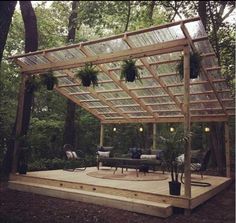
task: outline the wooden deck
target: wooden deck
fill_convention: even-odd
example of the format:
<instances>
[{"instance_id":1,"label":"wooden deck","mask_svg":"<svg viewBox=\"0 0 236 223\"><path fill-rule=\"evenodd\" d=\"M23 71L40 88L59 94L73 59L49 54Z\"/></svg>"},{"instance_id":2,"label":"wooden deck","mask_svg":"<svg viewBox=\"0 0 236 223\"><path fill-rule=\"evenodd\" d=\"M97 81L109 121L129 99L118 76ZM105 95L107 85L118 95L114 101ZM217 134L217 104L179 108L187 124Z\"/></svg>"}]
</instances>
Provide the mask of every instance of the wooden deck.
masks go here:
<instances>
[{"instance_id":1,"label":"wooden deck","mask_svg":"<svg viewBox=\"0 0 236 223\"><path fill-rule=\"evenodd\" d=\"M193 209L226 188L230 183L230 179L225 177L205 176L202 181L210 183L211 187L202 187L192 186L192 199L187 199L184 195L184 187L182 184L181 192L181 196L173 196L169 195L168 179L159 181L138 181L116 180L103 179L89 176L85 173L95 170L95 166L87 169L84 171L76 171L72 172L60 170L46 171L30 172L25 175L11 175L9 182L9 188L19 190L42 194L67 199L77 200L92 203L118 208L141 213L163 217L169 217L172 213L172 207L177 207L189 209ZM192 179L195 180L201 181L201 177L198 175L192 175Z\"/></svg>"}]
</instances>

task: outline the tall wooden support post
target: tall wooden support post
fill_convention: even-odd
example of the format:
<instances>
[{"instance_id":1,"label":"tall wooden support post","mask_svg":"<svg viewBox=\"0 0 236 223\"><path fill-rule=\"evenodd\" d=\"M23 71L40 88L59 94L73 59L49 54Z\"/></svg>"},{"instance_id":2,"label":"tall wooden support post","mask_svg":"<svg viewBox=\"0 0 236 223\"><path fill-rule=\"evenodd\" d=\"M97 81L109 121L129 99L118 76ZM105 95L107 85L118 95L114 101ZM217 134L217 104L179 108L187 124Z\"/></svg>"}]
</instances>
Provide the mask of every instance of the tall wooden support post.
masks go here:
<instances>
[{"instance_id":1,"label":"tall wooden support post","mask_svg":"<svg viewBox=\"0 0 236 223\"><path fill-rule=\"evenodd\" d=\"M24 103L24 98L25 84L27 79L26 75L23 74L21 77L21 82L20 89L18 97L18 104L17 113L16 130L16 136L20 136L22 128L23 115ZM19 140L15 140L14 144L13 159L12 164L12 168L11 172L14 173L18 172L17 171L18 160L19 150Z\"/></svg>"},{"instance_id":2,"label":"tall wooden support post","mask_svg":"<svg viewBox=\"0 0 236 223\"><path fill-rule=\"evenodd\" d=\"M156 150L156 138L157 134L156 123L153 123L153 144L152 149L155 150Z\"/></svg>"},{"instance_id":3,"label":"tall wooden support post","mask_svg":"<svg viewBox=\"0 0 236 223\"><path fill-rule=\"evenodd\" d=\"M185 135L189 135L190 131L190 119L191 119L190 115L190 111L189 107L190 103L189 104L190 98L190 55L189 46L188 46L184 48L184 108L184 133ZM191 198L191 173L190 169L191 159L191 139L185 143L184 150L185 156L184 160L185 160L184 170L184 174L185 178L184 181L185 191L185 195L187 198Z\"/></svg>"},{"instance_id":4,"label":"tall wooden support post","mask_svg":"<svg viewBox=\"0 0 236 223\"><path fill-rule=\"evenodd\" d=\"M101 124L100 131L100 146L103 146L104 138L104 124Z\"/></svg>"},{"instance_id":5,"label":"tall wooden support post","mask_svg":"<svg viewBox=\"0 0 236 223\"><path fill-rule=\"evenodd\" d=\"M225 142L225 149L226 165L226 177L229 177L230 179L230 171L231 173L230 168L230 149L229 134L229 127L228 122L225 122L224 125Z\"/></svg>"}]
</instances>

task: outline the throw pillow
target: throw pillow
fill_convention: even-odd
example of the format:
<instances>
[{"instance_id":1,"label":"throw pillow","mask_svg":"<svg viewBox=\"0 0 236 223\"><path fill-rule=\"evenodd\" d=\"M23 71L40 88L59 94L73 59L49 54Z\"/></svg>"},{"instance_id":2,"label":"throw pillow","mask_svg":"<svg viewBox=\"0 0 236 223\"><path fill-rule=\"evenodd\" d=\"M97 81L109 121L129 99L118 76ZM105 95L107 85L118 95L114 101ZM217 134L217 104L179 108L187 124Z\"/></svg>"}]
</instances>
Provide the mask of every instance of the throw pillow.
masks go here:
<instances>
[{"instance_id":1,"label":"throw pillow","mask_svg":"<svg viewBox=\"0 0 236 223\"><path fill-rule=\"evenodd\" d=\"M98 151L98 155L101 157L109 157L110 153L110 151L105 151L107 152L102 151Z\"/></svg>"}]
</instances>

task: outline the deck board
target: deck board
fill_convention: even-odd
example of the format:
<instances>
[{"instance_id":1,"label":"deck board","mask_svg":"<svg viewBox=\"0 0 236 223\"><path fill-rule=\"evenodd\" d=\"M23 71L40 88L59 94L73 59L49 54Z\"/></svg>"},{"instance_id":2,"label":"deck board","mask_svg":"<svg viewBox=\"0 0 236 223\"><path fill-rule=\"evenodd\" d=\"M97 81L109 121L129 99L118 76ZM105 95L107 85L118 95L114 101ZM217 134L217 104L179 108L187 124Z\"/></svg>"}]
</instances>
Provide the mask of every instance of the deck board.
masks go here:
<instances>
[{"instance_id":1,"label":"deck board","mask_svg":"<svg viewBox=\"0 0 236 223\"><path fill-rule=\"evenodd\" d=\"M29 172L24 176L16 176L18 175L11 176L11 180L19 180L37 183L43 183L50 186L58 186L68 188L72 188L80 190L89 191L132 198L155 202L159 202L172 205L172 206L184 208L190 208L192 209L204 202L227 187L230 183L230 179L225 177L207 176L205 174L202 180L200 175L192 175L192 180L202 181L210 183L213 186L207 187L202 187L192 186L192 196L191 201L184 196L184 186L181 187L181 196L173 196L169 195L169 191L168 182L170 179L154 181L136 181L103 179L95 177L92 177L86 174L91 171L96 171L95 167L87 168L87 169L84 171L75 171L73 172L60 170L46 171Z\"/></svg>"}]
</instances>

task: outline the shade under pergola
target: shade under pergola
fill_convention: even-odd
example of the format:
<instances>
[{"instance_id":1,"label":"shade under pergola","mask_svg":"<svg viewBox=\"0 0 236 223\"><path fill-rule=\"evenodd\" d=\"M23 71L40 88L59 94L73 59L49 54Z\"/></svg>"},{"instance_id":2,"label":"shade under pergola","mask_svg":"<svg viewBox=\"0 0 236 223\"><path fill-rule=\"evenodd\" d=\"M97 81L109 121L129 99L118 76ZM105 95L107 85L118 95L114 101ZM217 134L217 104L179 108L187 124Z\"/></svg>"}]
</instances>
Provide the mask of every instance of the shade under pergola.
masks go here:
<instances>
[{"instance_id":1,"label":"shade under pergola","mask_svg":"<svg viewBox=\"0 0 236 223\"><path fill-rule=\"evenodd\" d=\"M104 123L130 123L140 122L145 123L150 122L154 123L159 122L183 122L184 118L183 102L184 100L184 82L176 71L176 66L179 61L185 46L190 45L191 51L198 52L202 58L202 66L200 76L196 79L190 79L190 111L191 121L223 121L227 120L229 116L234 115L234 101L227 86L225 79L221 76L220 71L215 54L199 17L180 21L171 23L100 39L80 43L63 47L43 50L11 57L21 68L22 73L27 74L42 74L47 71L53 70L55 75L58 79L59 83L55 90L76 103L94 115ZM75 77L75 73L88 62L94 64L100 72L98 76L98 86L94 88L92 87L83 87L79 79ZM120 70L123 59L137 59L137 64L140 68L140 74L142 83L138 81L131 83L120 79Z\"/></svg>"}]
</instances>

